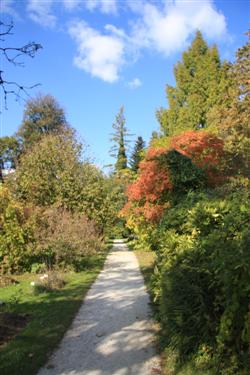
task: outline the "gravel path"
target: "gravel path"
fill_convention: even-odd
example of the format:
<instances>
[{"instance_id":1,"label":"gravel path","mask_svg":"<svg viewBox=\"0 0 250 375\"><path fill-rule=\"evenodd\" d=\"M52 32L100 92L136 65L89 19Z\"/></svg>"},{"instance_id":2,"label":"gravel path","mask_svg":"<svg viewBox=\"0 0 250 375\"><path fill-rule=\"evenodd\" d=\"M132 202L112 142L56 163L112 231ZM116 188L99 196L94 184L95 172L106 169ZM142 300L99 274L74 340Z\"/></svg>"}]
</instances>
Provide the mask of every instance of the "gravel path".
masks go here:
<instances>
[{"instance_id":1,"label":"gravel path","mask_svg":"<svg viewBox=\"0 0 250 375\"><path fill-rule=\"evenodd\" d=\"M149 304L149 298L144 286L143 279L135 255L129 250L125 244L117 242L108 256L104 268L88 293L71 327L64 337L58 350L54 353L46 367L39 371L38 375L150 375L159 373L159 359L155 353L154 342L154 336L155 332L152 320Z\"/></svg>"}]
</instances>

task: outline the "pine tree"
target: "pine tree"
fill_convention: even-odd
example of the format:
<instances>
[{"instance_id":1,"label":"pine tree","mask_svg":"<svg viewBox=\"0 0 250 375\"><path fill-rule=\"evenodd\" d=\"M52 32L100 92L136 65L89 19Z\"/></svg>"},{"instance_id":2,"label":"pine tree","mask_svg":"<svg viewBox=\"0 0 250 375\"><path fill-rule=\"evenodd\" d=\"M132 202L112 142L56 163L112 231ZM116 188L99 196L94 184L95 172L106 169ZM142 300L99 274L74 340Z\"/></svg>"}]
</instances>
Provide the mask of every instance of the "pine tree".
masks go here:
<instances>
[{"instance_id":1,"label":"pine tree","mask_svg":"<svg viewBox=\"0 0 250 375\"><path fill-rule=\"evenodd\" d=\"M111 140L114 144L110 151L110 155L115 158L116 158L115 169L116 172L123 170L127 168L127 163L126 146L129 141L125 138L131 134L128 134L128 130L125 125L124 107L122 106L116 116L115 121L112 126L114 130L114 134L113 132Z\"/></svg>"},{"instance_id":2,"label":"pine tree","mask_svg":"<svg viewBox=\"0 0 250 375\"><path fill-rule=\"evenodd\" d=\"M140 136L138 136L138 137L135 144L134 149L131 155L130 162L130 166L132 171L137 172L138 170L140 161L143 159L143 152L145 148L145 143L142 137Z\"/></svg>"},{"instance_id":3,"label":"pine tree","mask_svg":"<svg viewBox=\"0 0 250 375\"><path fill-rule=\"evenodd\" d=\"M169 109L165 109L161 108L157 113L157 117L161 125L161 129L165 135L172 135L184 130L205 128L208 126L207 115L211 107L215 104L220 93L219 86L221 75L221 65L218 51L216 46L209 47L203 38L201 32L198 31L190 47L182 56L182 61L177 63L174 69L176 83L176 87L167 85L166 91Z\"/></svg>"}]
</instances>

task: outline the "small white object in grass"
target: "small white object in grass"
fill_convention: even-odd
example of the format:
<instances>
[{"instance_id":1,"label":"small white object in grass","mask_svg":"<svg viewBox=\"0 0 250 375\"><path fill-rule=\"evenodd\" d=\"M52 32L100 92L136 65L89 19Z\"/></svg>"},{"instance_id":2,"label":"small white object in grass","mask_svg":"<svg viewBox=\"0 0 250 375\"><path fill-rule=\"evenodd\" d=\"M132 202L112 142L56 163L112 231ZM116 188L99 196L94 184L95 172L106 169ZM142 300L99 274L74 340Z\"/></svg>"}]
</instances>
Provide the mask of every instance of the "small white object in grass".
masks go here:
<instances>
[{"instance_id":1,"label":"small white object in grass","mask_svg":"<svg viewBox=\"0 0 250 375\"><path fill-rule=\"evenodd\" d=\"M40 280L44 280L44 279L48 278L48 274L43 274L45 275L40 276Z\"/></svg>"},{"instance_id":2,"label":"small white object in grass","mask_svg":"<svg viewBox=\"0 0 250 375\"><path fill-rule=\"evenodd\" d=\"M35 286L36 284L33 280L30 284L31 286Z\"/></svg>"}]
</instances>

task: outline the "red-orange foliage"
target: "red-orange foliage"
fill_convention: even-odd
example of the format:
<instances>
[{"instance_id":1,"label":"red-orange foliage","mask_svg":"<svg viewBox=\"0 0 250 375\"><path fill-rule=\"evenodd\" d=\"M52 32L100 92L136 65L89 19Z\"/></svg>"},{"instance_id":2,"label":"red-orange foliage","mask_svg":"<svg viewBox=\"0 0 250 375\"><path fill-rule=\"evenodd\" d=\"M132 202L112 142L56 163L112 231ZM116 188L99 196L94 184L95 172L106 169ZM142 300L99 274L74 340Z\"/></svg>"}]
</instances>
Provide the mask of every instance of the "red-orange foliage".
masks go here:
<instances>
[{"instance_id":1,"label":"red-orange foliage","mask_svg":"<svg viewBox=\"0 0 250 375\"><path fill-rule=\"evenodd\" d=\"M224 149L224 145L223 141L216 136L210 133L202 131L186 131L172 138L170 144L170 148L174 149L187 156L190 157L194 164L204 169L208 180L208 185L215 186L221 183L225 178L222 174L222 169L224 161L225 154Z\"/></svg>"},{"instance_id":2,"label":"red-orange foliage","mask_svg":"<svg viewBox=\"0 0 250 375\"><path fill-rule=\"evenodd\" d=\"M154 204L149 202L145 202L142 206L134 206L132 201L128 201L120 212L121 217L127 217L131 215L132 212L134 217L143 217L149 222L154 223L158 222L161 218L164 212L164 211L168 205L166 204Z\"/></svg>"},{"instance_id":3,"label":"red-orange foliage","mask_svg":"<svg viewBox=\"0 0 250 375\"><path fill-rule=\"evenodd\" d=\"M126 216L132 210L136 216L142 214L147 221L156 222L162 217L165 208L161 201L162 195L166 190L170 190L172 187L171 183L169 179L169 174L166 168L160 167L157 159L155 158L168 151L166 148L150 148L147 153L144 161L140 162L139 172L139 176L137 180L129 186L127 190L128 202L122 210L122 215ZM134 208L131 204L132 202L136 202L140 205Z\"/></svg>"},{"instance_id":4,"label":"red-orange foliage","mask_svg":"<svg viewBox=\"0 0 250 375\"><path fill-rule=\"evenodd\" d=\"M161 218L163 215L165 209L165 205L157 204L153 205L148 202L146 202L144 206L141 209L144 216L146 220L152 223L158 222Z\"/></svg>"},{"instance_id":5,"label":"red-orange foliage","mask_svg":"<svg viewBox=\"0 0 250 375\"><path fill-rule=\"evenodd\" d=\"M134 214L143 214L144 218L151 222L155 222L162 217L166 203L163 198L163 193L172 189L172 185L170 179L170 175L167 166L159 164L157 157L173 149L191 158L194 164L204 169L207 177L208 185L214 186L220 183L223 179L220 172L224 157L223 141L214 135L203 131L186 131L172 138L170 144L170 148L149 148L144 161L140 163L138 179L128 187L127 191L128 203L123 210L123 215L133 210ZM136 207L133 209L132 203L134 202Z\"/></svg>"},{"instance_id":6,"label":"red-orange foliage","mask_svg":"<svg viewBox=\"0 0 250 375\"><path fill-rule=\"evenodd\" d=\"M149 148L145 160L140 163L139 170L139 178L132 184L128 188L127 193L129 200L136 201L144 200L152 203L158 201L161 197L162 193L167 189L171 189L171 184L169 178L168 171L164 168L160 168L158 162L155 158L160 155L166 152L166 148Z\"/></svg>"}]
</instances>

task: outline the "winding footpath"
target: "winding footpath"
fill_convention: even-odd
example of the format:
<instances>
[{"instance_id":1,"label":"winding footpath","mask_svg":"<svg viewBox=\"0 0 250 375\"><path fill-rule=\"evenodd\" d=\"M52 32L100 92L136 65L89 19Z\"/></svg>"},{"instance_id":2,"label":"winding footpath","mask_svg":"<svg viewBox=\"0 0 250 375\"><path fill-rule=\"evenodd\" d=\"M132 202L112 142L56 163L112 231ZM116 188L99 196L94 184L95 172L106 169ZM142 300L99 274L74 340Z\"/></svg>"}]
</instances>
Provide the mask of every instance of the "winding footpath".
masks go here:
<instances>
[{"instance_id":1,"label":"winding footpath","mask_svg":"<svg viewBox=\"0 0 250 375\"><path fill-rule=\"evenodd\" d=\"M38 375L144 375L159 374L159 360L154 347L155 330L151 317L151 312L149 304L149 297L146 291L141 273L135 256L122 241L117 241L108 256L103 270L89 291L81 307L70 328L64 337L57 351L52 356L47 365L39 371Z\"/></svg>"}]
</instances>

